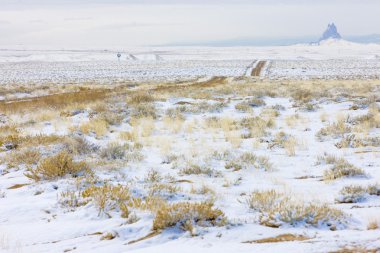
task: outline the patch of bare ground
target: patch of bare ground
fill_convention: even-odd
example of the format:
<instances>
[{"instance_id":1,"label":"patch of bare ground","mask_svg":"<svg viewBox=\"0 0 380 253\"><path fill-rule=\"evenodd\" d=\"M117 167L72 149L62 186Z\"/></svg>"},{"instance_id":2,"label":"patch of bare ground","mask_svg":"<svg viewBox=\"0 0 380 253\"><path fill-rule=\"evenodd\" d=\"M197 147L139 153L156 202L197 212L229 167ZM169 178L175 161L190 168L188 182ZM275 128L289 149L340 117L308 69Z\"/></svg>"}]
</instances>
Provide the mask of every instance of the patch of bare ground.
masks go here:
<instances>
[{"instance_id":1,"label":"patch of bare ground","mask_svg":"<svg viewBox=\"0 0 380 253\"><path fill-rule=\"evenodd\" d=\"M303 241L312 239L311 237L303 236L305 235L286 234L282 234L275 237L270 237L256 240L246 241L242 242L245 243L276 243L280 242L297 241Z\"/></svg>"},{"instance_id":2,"label":"patch of bare ground","mask_svg":"<svg viewBox=\"0 0 380 253\"><path fill-rule=\"evenodd\" d=\"M266 63L266 61L259 61L255 68L252 69L251 76L257 77L260 76L262 70Z\"/></svg>"},{"instance_id":3,"label":"patch of bare ground","mask_svg":"<svg viewBox=\"0 0 380 253\"><path fill-rule=\"evenodd\" d=\"M367 248L360 246L347 246L335 251L331 251L330 253L376 253L380 252L380 248Z\"/></svg>"},{"instance_id":4,"label":"patch of bare ground","mask_svg":"<svg viewBox=\"0 0 380 253\"><path fill-rule=\"evenodd\" d=\"M162 231L154 231L145 236L141 238L134 240L128 242L127 244L134 244L142 241L147 240L156 236L162 233Z\"/></svg>"}]
</instances>

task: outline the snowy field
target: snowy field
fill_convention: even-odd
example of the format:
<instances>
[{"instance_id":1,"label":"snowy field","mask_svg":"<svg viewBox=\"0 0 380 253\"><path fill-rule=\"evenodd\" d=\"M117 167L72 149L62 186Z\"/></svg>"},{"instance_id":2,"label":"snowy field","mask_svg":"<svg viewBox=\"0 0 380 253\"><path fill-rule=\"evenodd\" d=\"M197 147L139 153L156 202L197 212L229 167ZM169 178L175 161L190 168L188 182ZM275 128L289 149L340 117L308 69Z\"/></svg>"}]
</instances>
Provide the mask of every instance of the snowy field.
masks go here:
<instances>
[{"instance_id":1,"label":"snowy field","mask_svg":"<svg viewBox=\"0 0 380 253\"><path fill-rule=\"evenodd\" d=\"M267 48L160 48L123 50L120 62L116 57L117 51L81 50L51 51L16 48L0 51L0 252L100 252L240 252L380 252L380 74L379 45L361 45L340 41L313 45ZM260 72L255 78L250 75Z\"/></svg>"},{"instance_id":2,"label":"snowy field","mask_svg":"<svg viewBox=\"0 0 380 253\"><path fill-rule=\"evenodd\" d=\"M122 54L119 61L116 55L118 51L114 50L47 50L22 48L0 49L0 83L4 84L15 83L65 83L91 81L110 83L116 81L166 81L187 80L201 77L224 76L234 77L245 76L249 68L260 60L268 62L260 77L275 79L378 79L380 74L380 45L374 44L357 44L344 41L326 41L319 45L300 45L281 47L247 47L225 48L131 48L120 50Z\"/></svg>"}]
</instances>

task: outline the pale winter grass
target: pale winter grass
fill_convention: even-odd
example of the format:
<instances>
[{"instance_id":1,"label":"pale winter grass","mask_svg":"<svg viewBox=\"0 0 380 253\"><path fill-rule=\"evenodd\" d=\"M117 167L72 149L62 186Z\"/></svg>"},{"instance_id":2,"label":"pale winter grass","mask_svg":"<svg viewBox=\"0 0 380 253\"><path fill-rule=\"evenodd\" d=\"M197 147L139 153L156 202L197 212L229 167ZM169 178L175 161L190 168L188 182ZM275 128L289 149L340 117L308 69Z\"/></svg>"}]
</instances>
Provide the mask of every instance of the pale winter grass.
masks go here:
<instances>
[{"instance_id":1,"label":"pale winter grass","mask_svg":"<svg viewBox=\"0 0 380 253\"><path fill-rule=\"evenodd\" d=\"M323 156L318 157L317 165L318 164L323 164L323 163L327 164L332 165L330 168L324 171L323 177L325 181L335 180L344 177L352 177L356 176L365 177L366 175L363 169L357 167L350 163L346 160L343 158L339 158L335 156L326 154Z\"/></svg>"},{"instance_id":2,"label":"pale winter grass","mask_svg":"<svg viewBox=\"0 0 380 253\"><path fill-rule=\"evenodd\" d=\"M74 162L72 156L65 152L62 152L54 156L43 159L45 160L40 161L36 168L30 168L25 175L30 178L36 181L45 180L53 180L68 175L77 176L81 173L88 173L89 169L88 165L84 162Z\"/></svg>"},{"instance_id":3,"label":"pale winter grass","mask_svg":"<svg viewBox=\"0 0 380 253\"><path fill-rule=\"evenodd\" d=\"M88 121L90 122L85 123L80 126L80 130L85 134L87 134L94 133L98 138L102 137L106 135L108 131L108 127L109 125L107 121L103 119L95 119L93 120Z\"/></svg>"},{"instance_id":4,"label":"pale winter grass","mask_svg":"<svg viewBox=\"0 0 380 253\"><path fill-rule=\"evenodd\" d=\"M194 203L186 202L182 202L173 204L165 205L159 210L157 212L155 218L153 222L153 230L161 230L170 227L177 226L181 228L186 231L189 231L192 235L196 234L195 226L207 227L214 226L222 226L226 224L226 219L224 213L219 209L215 208L211 202Z\"/></svg>"},{"instance_id":5,"label":"pale winter grass","mask_svg":"<svg viewBox=\"0 0 380 253\"><path fill-rule=\"evenodd\" d=\"M332 208L325 204L304 203L296 200L283 193L272 190L267 191L253 191L246 199L246 203L250 209L257 210L260 214L260 223L263 225L273 227L279 227L284 224L289 224L294 226L301 225L309 225L317 227L322 226L329 226L332 231L340 227L344 227L345 219L345 215L340 210Z\"/></svg>"},{"instance_id":6,"label":"pale winter grass","mask_svg":"<svg viewBox=\"0 0 380 253\"><path fill-rule=\"evenodd\" d=\"M355 185L346 186L339 191L339 195L336 199L336 202L341 203L355 203L359 202L364 201L371 195L378 196L380 196L380 186L376 184L374 185L370 185L366 187Z\"/></svg>"}]
</instances>

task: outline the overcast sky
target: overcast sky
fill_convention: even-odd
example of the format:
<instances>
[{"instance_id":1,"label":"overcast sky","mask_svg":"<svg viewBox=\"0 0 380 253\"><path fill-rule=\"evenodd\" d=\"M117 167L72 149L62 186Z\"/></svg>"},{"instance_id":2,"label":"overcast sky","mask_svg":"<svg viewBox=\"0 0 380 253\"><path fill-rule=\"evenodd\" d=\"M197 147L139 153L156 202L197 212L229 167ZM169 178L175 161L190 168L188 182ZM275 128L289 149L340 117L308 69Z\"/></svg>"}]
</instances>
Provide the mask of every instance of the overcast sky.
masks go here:
<instances>
[{"instance_id":1,"label":"overcast sky","mask_svg":"<svg viewBox=\"0 0 380 253\"><path fill-rule=\"evenodd\" d=\"M238 38L264 38L319 37L329 22L334 21L342 35L360 35L380 33L380 0L198 0L64 0L0 0L0 46L17 45L71 47L109 47L143 45L155 45L214 41Z\"/></svg>"}]
</instances>

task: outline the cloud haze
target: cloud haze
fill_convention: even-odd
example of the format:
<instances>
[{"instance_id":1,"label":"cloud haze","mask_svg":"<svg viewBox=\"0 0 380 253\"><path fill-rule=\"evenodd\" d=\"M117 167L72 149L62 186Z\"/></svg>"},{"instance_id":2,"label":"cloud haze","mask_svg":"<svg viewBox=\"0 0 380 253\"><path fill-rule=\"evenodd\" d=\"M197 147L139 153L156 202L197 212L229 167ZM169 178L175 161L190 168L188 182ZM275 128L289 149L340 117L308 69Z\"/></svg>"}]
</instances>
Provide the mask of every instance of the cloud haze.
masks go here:
<instances>
[{"instance_id":1,"label":"cloud haze","mask_svg":"<svg viewBox=\"0 0 380 253\"><path fill-rule=\"evenodd\" d=\"M313 37L318 38L329 22L334 21L342 35L359 35L380 33L380 17L378 13L380 6L380 1L374 0L329 0L314 1L298 0L236 0L232 1L224 0L194 0L190 1L180 0L94 0L0 0L0 45L17 45L21 44L34 46L79 47L85 46L98 47L111 47L141 45L152 45L214 41L247 37L260 39L300 37Z\"/></svg>"}]
</instances>

